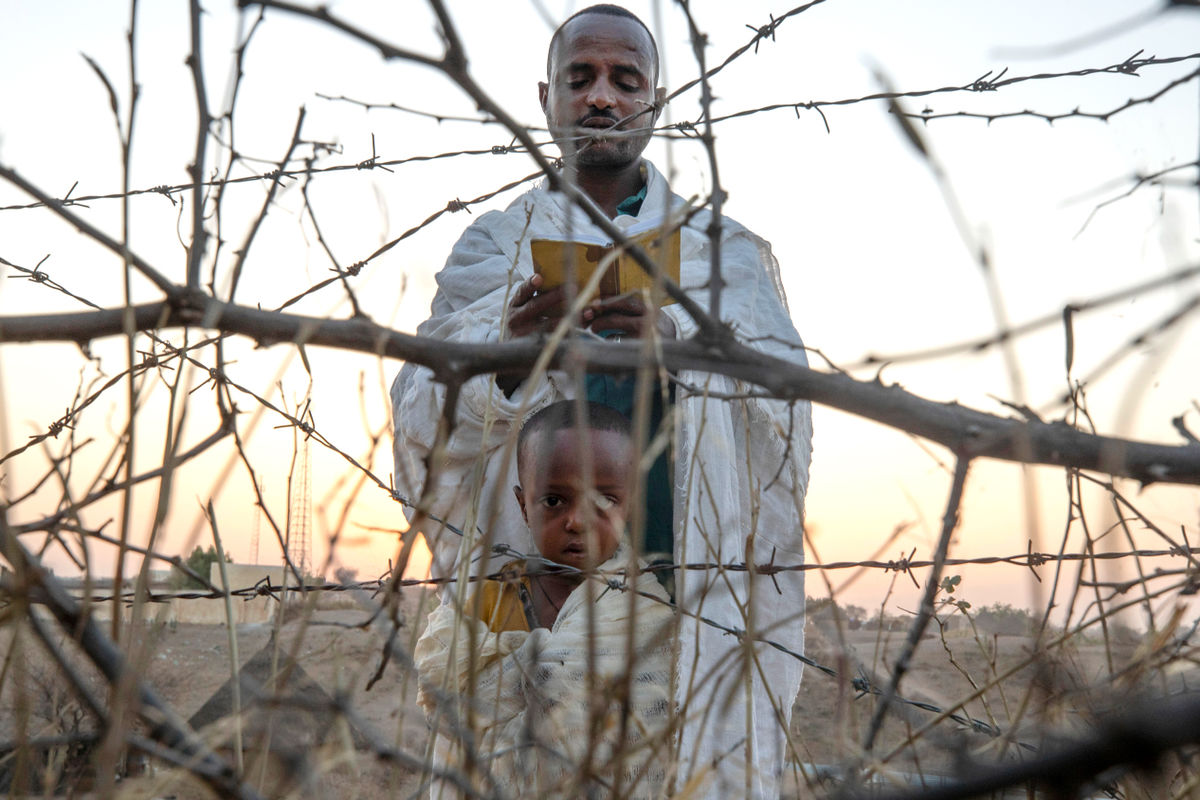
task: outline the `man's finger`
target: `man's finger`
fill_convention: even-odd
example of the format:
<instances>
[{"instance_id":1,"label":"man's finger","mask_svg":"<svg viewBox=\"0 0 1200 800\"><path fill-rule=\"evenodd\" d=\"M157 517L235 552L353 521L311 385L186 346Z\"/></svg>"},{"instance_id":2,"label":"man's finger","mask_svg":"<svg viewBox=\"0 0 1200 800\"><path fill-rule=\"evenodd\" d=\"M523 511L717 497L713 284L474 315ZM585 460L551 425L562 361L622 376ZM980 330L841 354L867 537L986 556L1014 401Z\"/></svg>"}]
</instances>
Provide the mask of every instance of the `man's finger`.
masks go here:
<instances>
[{"instance_id":1,"label":"man's finger","mask_svg":"<svg viewBox=\"0 0 1200 800\"><path fill-rule=\"evenodd\" d=\"M547 291L538 293L529 298L520 308L518 313L537 316L542 315L549 315L561 318L565 307L565 296L561 286Z\"/></svg>"},{"instance_id":2,"label":"man's finger","mask_svg":"<svg viewBox=\"0 0 1200 800\"><path fill-rule=\"evenodd\" d=\"M543 279L541 275L536 274L529 279L519 284L513 295L510 303L511 307L516 308L524 305L532 298L543 283Z\"/></svg>"},{"instance_id":3,"label":"man's finger","mask_svg":"<svg viewBox=\"0 0 1200 800\"><path fill-rule=\"evenodd\" d=\"M509 329L513 336L522 336L533 332L550 330L558 324L565 312L565 298L561 286L535 294L519 307L515 305L509 317Z\"/></svg>"},{"instance_id":4,"label":"man's finger","mask_svg":"<svg viewBox=\"0 0 1200 800\"><path fill-rule=\"evenodd\" d=\"M641 297L637 295L623 295L613 298L600 300L592 303L589 308L594 311L597 317L610 314L644 315L647 309Z\"/></svg>"}]
</instances>

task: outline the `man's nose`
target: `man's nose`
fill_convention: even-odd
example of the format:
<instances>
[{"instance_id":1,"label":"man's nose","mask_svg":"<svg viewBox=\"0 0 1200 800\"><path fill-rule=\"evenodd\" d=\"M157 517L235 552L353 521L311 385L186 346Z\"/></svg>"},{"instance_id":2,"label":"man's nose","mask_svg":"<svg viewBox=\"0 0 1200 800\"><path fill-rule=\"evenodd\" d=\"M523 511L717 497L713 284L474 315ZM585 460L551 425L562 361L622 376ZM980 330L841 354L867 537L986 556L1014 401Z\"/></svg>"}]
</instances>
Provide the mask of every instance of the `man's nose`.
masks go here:
<instances>
[{"instance_id":1,"label":"man's nose","mask_svg":"<svg viewBox=\"0 0 1200 800\"><path fill-rule=\"evenodd\" d=\"M611 87L604 81L595 81L587 97L588 104L598 110L607 110L613 108L616 103L616 99L615 94Z\"/></svg>"}]
</instances>

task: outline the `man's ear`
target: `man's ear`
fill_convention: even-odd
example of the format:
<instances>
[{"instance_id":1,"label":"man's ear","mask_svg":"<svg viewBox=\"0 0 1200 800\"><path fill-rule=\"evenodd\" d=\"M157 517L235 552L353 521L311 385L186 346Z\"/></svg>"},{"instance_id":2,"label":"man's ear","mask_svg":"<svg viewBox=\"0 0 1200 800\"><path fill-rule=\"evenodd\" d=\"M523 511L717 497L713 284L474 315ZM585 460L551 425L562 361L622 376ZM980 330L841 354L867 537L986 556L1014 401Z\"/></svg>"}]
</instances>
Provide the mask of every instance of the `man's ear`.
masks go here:
<instances>
[{"instance_id":1,"label":"man's ear","mask_svg":"<svg viewBox=\"0 0 1200 800\"><path fill-rule=\"evenodd\" d=\"M658 87L655 91L655 103L654 120L657 121L667 100L667 93L665 87Z\"/></svg>"},{"instance_id":2,"label":"man's ear","mask_svg":"<svg viewBox=\"0 0 1200 800\"><path fill-rule=\"evenodd\" d=\"M538 82L538 89L539 101L544 114L548 114L548 93L549 87L547 82Z\"/></svg>"},{"instance_id":3,"label":"man's ear","mask_svg":"<svg viewBox=\"0 0 1200 800\"><path fill-rule=\"evenodd\" d=\"M528 526L528 516L522 489L519 485L515 485L512 487L521 511L523 519Z\"/></svg>"}]
</instances>

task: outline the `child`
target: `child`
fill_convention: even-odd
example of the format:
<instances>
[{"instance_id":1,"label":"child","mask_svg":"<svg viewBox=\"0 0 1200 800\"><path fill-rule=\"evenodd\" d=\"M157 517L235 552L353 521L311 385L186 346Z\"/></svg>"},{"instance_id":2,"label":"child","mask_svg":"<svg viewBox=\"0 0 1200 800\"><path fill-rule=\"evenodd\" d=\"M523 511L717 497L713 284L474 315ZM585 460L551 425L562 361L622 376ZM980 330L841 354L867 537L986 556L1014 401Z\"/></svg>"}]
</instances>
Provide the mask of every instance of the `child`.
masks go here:
<instances>
[{"instance_id":1,"label":"child","mask_svg":"<svg viewBox=\"0 0 1200 800\"><path fill-rule=\"evenodd\" d=\"M616 411L600 404L586 404L584 426L577 425L577 404L567 400L543 408L527 420L518 438L516 498L541 557L506 564L497 580L484 581L462 609L448 603L434 610L414 653L421 687L419 700L440 735L436 756L440 768L463 771L463 741L472 740L480 786L498 785L507 794L559 797L622 796L640 798L661 797L670 750L671 669L674 616L665 592L650 573L623 574L638 563L630 558L623 527L637 464L628 421ZM468 719L474 720L474 731L462 730Z\"/></svg>"}]
</instances>

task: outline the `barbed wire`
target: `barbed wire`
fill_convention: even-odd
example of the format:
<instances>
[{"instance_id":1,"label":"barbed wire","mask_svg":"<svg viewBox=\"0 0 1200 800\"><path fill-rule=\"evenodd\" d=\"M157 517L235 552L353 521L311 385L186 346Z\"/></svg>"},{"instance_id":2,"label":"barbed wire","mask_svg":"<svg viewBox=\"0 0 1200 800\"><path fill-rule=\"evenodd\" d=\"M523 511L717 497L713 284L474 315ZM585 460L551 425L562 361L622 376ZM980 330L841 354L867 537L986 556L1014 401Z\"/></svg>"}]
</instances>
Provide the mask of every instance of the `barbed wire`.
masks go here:
<instances>
[{"instance_id":1,"label":"barbed wire","mask_svg":"<svg viewBox=\"0 0 1200 800\"><path fill-rule=\"evenodd\" d=\"M377 156L351 163L314 167L279 168L256 174L191 182L164 184L121 192L113 192L62 198L30 203L0 206L0 211L13 211L43 208L48 206L67 207L103 200L113 200L150 194L162 194L170 199L174 195L201 188L219 188L227 186L264 181L277 182L284 179L297 179L301 177L350 171L354 172L380 169L387 171L391 168L410 163L418 163L467 156L503 155L522 151L522 147L497 145L482 149L463 149L432 154L386 159L381 159ZM323 148L328 146L324 143L302 142ZM305 160L298 157L291 160Z\"/></svg>"},{"instance_id":2,"label":"barbed wire","mask_svg":"<svg viewBox=\"0 0 1200 800\"><path fill-rule=\"evenodd\" d=\"M22 267L0 257L0 264L16 269L19 275L25 276L27 280L37 284L44 285L59 292L92 308L99 310L101 307L90 301L70 291L66 287L52 279L47 271L42 269L42 265L51 257L48 253L32 268Z\"/></svg>"},{"instance_id":3,"label":"barbed wire","mask_svg":"<svg viewBox=\"0 0 1200 800\"><path fill-rule=\"evenodd\" d=\"M784 571L807 570L824 572L828 571L850 569L874 570L895 576L906 576L917 583L915 570L933 567L941 569L969 564L1014 566L1028 570L1036 576L1038 567L1052 563L1059 565L1068 564L1073 562L1082 564L1125 559L1169 559L1182 557L1188 559L1189 564L1186 568L1172 569L1161 569L1149 574L1139 576L1135 583L1091 580L1082 576L1075 586L1111 590L1115 596L1135 585L1146 587L1149 581L1170 579L1171 587L1155 592L1156 596L1161 596L1169 591L1180 597L1185 597L1196 592L1197 583L1192 556L1199 551L1187 544L1185 535L1184 544L1162 549L1129 549L1119 552L1094 553L1089 552L1046 554L1033 552L1031 543L1027 552L1011 556L987 556L972 558L937 558L930 560L919 560L914 558L916 550L893 560L884 560L876 559L861 561L845 561L799 565L776 565L773 560L761 565L739 563L723 563L718 560L707 562L669 564L651 566L650 571L669 570L713 571L734 573L742 572L762 575L768 577ZM313 149L311 153L303 157L287 158L270 162L280 164L277 168L266 173L230 178L229 174L235 162L240 161L244 164L248 157L237 154L234 148L234 140L231 133L224 145L231 151L228 167L223 180L198 181L188 184L181 184L171 187L158 187L102 196L74 197L75 186L60 200L44 200L36 204L6 207L0 210L14 210L18 208L32 208L38 206L56 207L60 211L65 207L95 200L121 198L153 192L159 192L174 202L173 195L190 190L197 194L192 210L193 214L201 214L205 203L201 201L202 189L209 188L221 189L229 185L253 181L270 180L273 186L279 185L280 181L294 177L302 177L305 181L328 171L356 169L366 171L377 169L388 169L392 166L414 160L464 157L489 153L499 154L520 151L529 152L529 146L509 144L499 149L449 152L438 155L423 157L415 157L393 161L383 161L377 153L373 141L370 158L352 165L348 164L325 166L317 166L318 156L322 153L328 153L326 144L311 142L302 142ZM334 442L319 431L308 410L294 414L286 408L281 408L273 404L260 394L251 391L230 380L228 374L225 370L226 363L220 349L225 334L205 340L204 344L214 344L215 363L206 362L195 356L196 346L190 346L172 351L173 346L156 337L156 345L165 348L165 352L160 353L156 350L146 357L146 362L139 364L130 364L118 380L128 380L132 386L134 379L146 373L151 369L172 369L165 362L177 356L182 364L184 360L207 372L208 380L200 386L211 384L220 390L216 393L222 412L222 427L229 425L235 434L237 429L232 416L235 410L231 399L226 406L226 397L230 396L230 390L243 392L252 398L260 409L267 409L283 417L288 425L298 428L304 438L315 439L324 447L341 454L347 462L349 469L369 478L379 487L401 502L411 505L411 503L398 495L388 481L383 481L375 476L370 468L370 462L364 465L361 461L350 456ZM87 600L90 602L131 603L135 605L146 602L155 603L167 602L172 599L211 599L239 597L247 601L255 598L268 597L282 603L294 596L302 596L311 592L331 592L360 591L372 593L377 597L382 592L387 592L393 587L425 586L430 588L447 585L455 581L446 579L406 579L400 574L387 573L381 578L371 581L330 583L326 582L316 586L296 586L286 587L273 585L270 578L250 586L224 591L212 586L203 576L191 576L198 579L208 587L204 591L176 592L172 593L153 591L149 588L144 591L122 591L120 581L115 591L107 596L91 594ZM712 625L740 641L752 639L782 651L825 674L843 681L862 696L869 695L885 698L878 708L886 708L888 701L909 705L948 719L971 730L1010 741L1016 726L1006 733L995 722L978 719L965 712L967 700L946 709L935 704L903 697L897 692L897 686L904 669L898 668L892 673L893 677L887 688L881 690L874 679L863 675L856 677L849 677L849 670L838 671L813 660L777 641L773 641L766 635L761 634L752 636L745 631L696 614L692 614L701 624ZM10 531L24 535L39 533L47 534L46 547L50 547L51 539L58 536L60 531L67 531L77 535L84 539L92 539L136 552L150 559L161 559L185 570L178 556L168 557L161 555L152 547L142 548L129 544L123 532L121 538L107 537L101 532L104 526L99 530L91 530L77 522L78 511L88 503L97 499L97 492L90 493L80 500L71 500L64 481L64 506L59 509L58 513L42 520L12 527L5 531L5 535ZM456 199L449 202L445 208L437 211L423 222L378 249L367 258L344 267L336 258L321 234L320 229L305 196L306 207L320 240L333 264L334 277L315 285L286 301L279 309L286 308L303 298L336 281L343 285L356 311L356 318L363 316L355 301L347 278L357 275L364 264L380 255L407 237L420 230L444 213L464 210L468 206L490 198L501 192L517 186L542 174L539 172L534 174L474 200L464 202ZM219 791L251 796L242 786L229 783L226 779L232 774L220 761L208 757L206 752L193 748L190 743L180 745L178 739L165 739L157 742L151 739L136 740L132 733L124 736L125 741L141 747L168 762L178 764L191 769L203 777L207 776L210 781ZM1198 56L1188 56L1171 59L1139 59L1137 54L1123 62L1128 67L1123 70L1110 67L1083 70L1067 73L1061 73L1005 78L1006 71L992 78L990 71L971 84L951 89L955 91L973 91L977 92L992 91L1015 82L1035 80L1045 80L1110 72L1129 74L1136 74L1138 70L1149 66L1174 62ZM30 600L35 603L44 602L45 598L40 596L36 585L45 585L48 579L38 577L39 566L22 563L22 568L15 573L15 577L5 574L5 590L10 602L15 605L18 601ZM779 18L772 16L770 24L758 27L747 25L755 33L750 41L714 69L710 70L702 69L702 77L691 85L699 84L713 76L734 59L752 51L756 52L760 43L769 38L773 40L779 24L785 19L823 1L816 1L796 8ZM428 758L419 758L399 748L386 745L382 738L378 738L370 747L375 753L386 757L385 752L392 755L394 761L414 770L432 771ZM50 427L57 434L65 430L70 433L80 414L95 401L84 398L77 398L70 409ZM163 469L144 472L123 482L116 482L115 478L109 481L101 487L100 491L108 493L115 492L126 492L135 482L139 482L169 473L169 466L164 462ZM59 284L49 281L48 276L42 280L37 279L42 262L32 270L16 267L20 276L37 283L44 283L52 289L62 292L76 300L91 305L88 301L73 294L65 289ZM86 628L87 620L82 620L75 616L60 616L60 626L64 631L71 630L78 631L87 629L89 637L94 635L91 628ZM826 105L837 105L864 102L871 99L898 98L919 95L903 92L892 92L866 97L826 103ZM348 694L339 694L335 702L330 705L337 712L345 716L353 715L355 710L350 703ZM199 254L204 251L203 243L204 237L194 230L193 249L189 260L190 264L198 264ZM53 456L68 465L82 446L72 441L63 454ZM1014 326L991 337L997 344L1018 335L1023 326ZM187 306L191 315L185 323L195 325L197 319L208 319L197 306ZM1187 657L1183 650L1191 635L1189 634L1173 644L1176 656ZM130 679L128 674L111 677L110 684L116 690L119 686L127 685ZM1173 277L1172 281L1182 281L1195 274L1195 268L1179 271L1175 275L1185 274L1185 277ZM303 347L307 340L306 336L298 334L291 340L303 352ZM197 270L189 265L189 282L195 290ZM91 639L91 645L100 648L97 652L107 652L111 656L111 641L109 651L100 646L104 640ZM94 399L117 384L110 383L104 385L100 391L87 396ZM65 658L59 658L60 666L70 676L74 676ZM1100 606L1097 601L1098 614L1102 619L1114 611ZM616 573L607 585L611 586L613 582L623 578L627 581L630 576L623 573ZM194 27L199 19L198 4L193 3L192 14ZM0 508L0 527L8 525L4 516L10 509ZM56 472L58 465L57 460L42 481L48 481ZM914 636L919 639L921 635L921 626L914 625L910 634L910 639ZM191 66L194 73L200 75L199 58L193 58ZM37 434L35 443L43 443L50 437L49 433ZM144 686L140 676L134 675L132 681L139 689ZM304 169L293 169L290 165L298 160L303 161ZM163 306L160 310L159 319L166 320L168 308ZM821 113L821 100L817 105L807 104L804 108L811 108ZM1082 304L1106 302L1116 302L1103 297ZM0 461L10 458L27 449L28 445L19 451L7 454ZM1069 636L1078 634L1082 627L1063 635L1062 640L1067 640ZM1150 288L1138 288L1134 287L1123 291L1132 292L1150 291ZM173 736L186 736L185 729L171 731ZM521 555L510 549L508 551L495 550L498 554ZM395 645L394 635L389 637L386 647L390 649ZM184 459L199 452L194 449L181 454ZM1032 751L1033 746L1018 741L1016 745ZM676 129L685 136L694 130L694 123L692 129ZM1150 281L1139 285L1143 287L1153 284L1157 286L1167 284ZM200 105L206 105L202 92L198 91ZM206 135L214 135L207 125L202 125ZM323 9L315 14L324 14L328 23L330 14ZM923 608L921 613L927 621L930 612ZM92 704L97 706L97 714L104 714L104 709L98 704ZM1119 113L1131 106L1126 105L1110 113ZM120 708L122 701L119 694L114 706ZM54 540L66 550L66 543L60 539ZM214 256L213 276L215 285L216 269L216 260ZM254 469L247 460L247 466L253 478ZM239 51L239 62L245 47L244 41ZM1139 99L1136 104L1149 103L1150 99ZM258 218L260 222L265 215L265 205ZM1150 592L1147 588L1145 603L1149 604ZM212 237L214 241L220 242L222 238L219 234ZM464 782L459 788L470 789L470 784ZM161 735L163 728L155 728L155 735ZM195 169L200 172L199 166L201 159L197 158ZM132 313L138 309L126 308L125 313ZM447 374L452 378L456 375L461 379L462 373ZM297 126L297 137L293 142L293 147L299 142ZM796 112L799 116L800 105L794 105ZM669 132L674 128L669 126L661 130ZM21 499L32 497L31 493L26 493ZM130 39L131 51L133 46L133 37L131 32ZM193 43L193 49L197 51L198 35L197 41ZM16 266L9 262L0 260L8 266ZM479 580L481 576L472 576L471 580ZM247 247L253 236L253 232L247 240ZM691 86L686 86L678 91L686 91ZM451 31L446 34L448 39L452 39ZM261 493L258 493L258 502L262 502ZM1157 95L1160 96L1169 89L1164 89ZM195 223L203 228L203 221ZM131 406L130 414L137 410ZM930 92L952 91L948 89ZM1159 531L1163 538L1171 540ZM956 709L961 709L964 713L957 713ZM204 760L198 767L198 759ZM390 602L391 598L385 597L385 601ZM392 634L400 627L397 624ZM761 111L774 109L765 107ZM733 119L732 115L722 119ZM915 648L915 642L910 642L911 646ZM912 653L910 649L904 659ZM171 467L176 463L173 457ZM260 10L259 21L263 17ZM754 111L740 114L758 113ZM449 775L452 780L457 775ZM1168 279L1155 279L1162 282ZM218 308L212 305L209 310ZM686 126L691 123L679 123ZM76 685L81 682L75 679ZM131 344L134 337L130 336ZM1036 658L1031 654L1030 659ZM86 551L86 544L82 547ZM1144 602L1140 598L1137 602Z\"/></svg>"},{"instance_id":4,"label":"barbed wire","mask_svg":"<svg viewBox=\"0 0 1200 800\"><path fill-rule=\"evenodd\" d=\"M363 592L369 590L376 594L388 590L393 581L387 574L372 581L291 585L273 584L268 574L251 586L236 589L178 590L167 592L125 592L113 595L90 594L84 599L91 605L116 601L126 603L168 603L179 600L192 600L238 598L246 602L261 597L267 597L281 604L286 603L289 595L305 596L315 592ZM621 569L599 573L587 572L546 561L537 556L528 556L529 561L542 563L548 574L556 572L585 575L607 589L632 592L652 602L669 604L677 612L738 638L747 637L747 631L730 627L704 615L682 609L658 596L631 588L630 573ZM929 702L894 695L894 701L922 710L942 715L976 732L995 737L1002 735L1001 731L985 721L957 714ZM828 677L840 679L841 675L836 669L822 664L763 634L758 634L753 639L787 654ZM863 675L849 678L850 684L860 697L868 695L883 695L883 691ZM423 586L445 586L456 582L455 578L403 579L397 582L402 587ZM25 598L29 603L54 605L53 595L44 596L34 593ZM486 576L472 576L470 582L505 580L507 573L499 571ZM348 624L347 627L361 627L370 623L369 619L360 625ZM1022 743L1023 748L1035 751L1036 747Z\"/></svg>"},{"instance_id":5,"label":"barbed wire","mask_svg":"<svg viewBox=\"0 0 1200 800\"><path fill-rule=\"evenodd\" d=\"M656 562L641 569L642 573L660 573L678 570L697 571L751 572L766 576L787 572L823 572L853 569L879 570L912 577L913 571L934 566L934 560L914 558L911 554L888 560L843 561L784 565L768 562L752 565L741 562ZM1180 546L1164 549L1146 549L1073 553L1028 552L1006 556L949 557L943 561L946 567L1004 565L1033 569L1047 564L1089 561L1116 561L1134 558L1176 558L1200 555L1200 547ZM267 595L280 599L280 595L314 592L340 593L383 589L391 577L388 573L378 578L364 581L306 583L303 587L275 585L267 577L253 585L229 590L230 596L246 599ZM122 592L114 594L94 594L89 597L94 602L124 601L168 602L173 599L221 599L227 594L224 590L214 588L203 590L174 590L162 592ZM494 545L494 554L543 564L545 568L567 574L582 574L581 570L546 561L536 554L525 554L506 545ZM456 576L419 578L401 578L397 582L400 587L440 588L460 583ZM1190 568L1158 572L1149 577L1176 577L1194 575L1200 582L1200 572ZM506 573L498 571L486 574L473 574L466 579L468 583L501 580ZM179 556L168 556L146 549L145 554L178 567ZM42 529L26 526L13 526L19 535L43 533ZM624 569L613 569L604 573L628 580L632 574ZM87 531L88 537L96 537L95 532ZM1107 584L1121 587L1125 583Z\"/></svg>"},{"instance_id":6,"label":"barbed wire","mask_svg":"<svg viewBox=\"0 0 1200 800\"><path fill-rule=\"evenodd\" d=\"M918 113L909 113L904 115L911 119L918 119L926 123L937 120L956 118L985 120L989 124L997 120L1030 117L1043 120L1049 124L1065 119L1078 118L1107 122L1114 116L1140 105L1154 102L1172 90L1188 83L1200 76L1200 69L1170 82L1154 93L1138 98L1131 98L1122 105L1104 112L1092 112L1084 111L1077 107L1069 111L1055 114L1025 109L1018 111L985 113L968 111L936 112L927 108Z\"/></svg>"},{"instance_id":7,"label":"barbed wire","mask_svg":"<svg viewBox=\"0 0 1200 800\"><path fill-rule=\"evenodd\" d=\"M274 584L269 574L252 585L235 589L177 590L167 592L135 591L104 595L93 592L85 598L89 604L113 602L168 603L179 600L238 598L246 602L264 596L284 605L292 594L303 597L311 593L366 592L376 595L394 585L405 587L440 587L457 583L454 577L395 580L387 574L370 581L303 583L299 585ZM631 591L648 600L670 604L676 611L733 636L745 637L748 632L724 625L704 615L680 609L656 595L631 589L631 574L626 568L596 573L549 562L537 555L527 555L525 560L539 563L546 573L559 572L582 575L609 589ZM1005 734L987 721L960 714L927 701L908 698L876 686L863 674L847 679L859 697L889 695L892 701L947 718L974 732L997 738ZM1174 556L1183 555L1179 547L1164 551L1134 551L1122 553L1083 553L1051 554L1029 553L1004 558L988 557L977 559L943 559L943 566L1006 563L1031 567L1054 561ZM848 566L881 567L887 571L906 572L935 564L903 558L892 562L867 562L785 566L768 563L752 569L766 575L794 569L840 569ZM830 678L841 679L842 673L760 633L754 639L789 655ZM653 572L668 569L715 569L735 572L751 570L745 563L703 564L654 565L642 571ZM502 569L487 575L471 575L468 582L507 580L509 573ZM1195 592L1197 574L1188 569L1184 594ZM42 597L35 593L26 599L34 604L55 602L50 596ZM1018 741L1018 746L1030 752L1038 752L1038 746ZM159 556L179 567L180 559ZM350 627L359 627L371 623L369 619L363 624L339 623ZM1176 642L1176 650L1182 650L1185 637ZM1188 553L1200 553L1200 548L1189 549ZM516 551L506 547L508 554L517 555ZM7 586L9 596L12 602L12 588ZM1157 575L1164 577L1179 571Z\"/></svg>"},{"instance_id":8,"label":"barbed wire","mask_svg":"<svg viewBox=\"0 0 1200 800\"><path fill-rule=\"evenodd\" d=\"M182 355L190 349L202 348L211 343L213 339L207 339L192 345L179 348L172 347L164 357L154 352L143 352L144 357L142 361L111 376L95 390L81 398L76 398L76 402L65 410L63 414L47 424L45 432L31 436L26 443L0 456L0 464L18 456L30 448L52 438L56 438L65 430L70 429L81 414L95 403L110 389L127 379L140 376L152 369L170 369L169 362L174 358Z\"/></svg>"},{"instance_id":9,"label":"barbed wire","mask_svg":"<svg viewBox=\"0 0 1200 800\"><path fill-rule=\"evenodd\" d=\"M279 306L276 310L284 310L305 298L336 282L342 281L347 277L355 277L366 265L430 225L446 213L454 213L465 210L470 214L470 207L486 201L496 196L540 177L542 173L536 172L510 182L498 188L466 201L455 198L422 221L379 247L366 257L342 269L334 269L335 276L317 283L290 298Z\"/></svg>"},{"instance_id":10,"label":"barbed wire","mask_svg":"<svg viewBox=\"0 0 1200 800\"><path fill-rule=\"evenodd\" d=\"M491 117L470 117L426 111L403 106L393 102L379 103L360 100L342 95L336 96L316 92L315 95L319 98L333 102L341 102L360 107L366 110L392 110L427 118L432 119L439 123L448 122L460 122L484 124L501 124L499 120Z\"/></svg>"},{"instance_id":11,"label":"barbed wire","mask_svg":"<svg viewBox=\"0 0 1200 800\"><path fill-rule=\"evenodd\" d=\"M357 162L324 166L276 169L257 174L195 182L164 184L121 192L99 193L72 197L70 191L61 198L46 201L0 206L0 211L28 210L54 205L62 207L150 194L160 194L168 197L201 187L212 188L251 182L268 181L341 172L391 168L408 164L471 156L502 155L528 151L523 145L510 143L486 148L465 149L381 160L377 155ZM1104 66L1059 72L1038 73L1002 78L1007 69L992 79L990 71L967 83L936 88L872 93L848 98L775 103L711 117L712 124L783 109L810 110L853 105L875 101L925 97L944 94L989 92L1024 82L1114 74L1136 75L1139 69L1200 59L1200 52L1181 56L1136 58L1137 54L1124 61ZM1171 83L1157 94L1122 105L1106 112L1070 113L1064 115L1102 119L1156 99L1167 91L1190 81L1200 74L1198 70ZM691 134L700 123L694 120L677 122L654 129L660 134L672 132ZM671 93L672 98L698 83L698 79ZM750 50L755 42L770 37L766 34L755 38L738 55ZM417 112L436 118L453 119L453 115L439 115L433 112ZM775 27L790 15L809 7L805 6L775 20ZM938 115L908 114L919 119L937 119ZM373 104L348 98L328 98L340 99L366 106ZM303 142L321 148L328 148L329 144L321 142ZM524 126L527 131L545 131L540 127ZM1010 115L1037 115L1032 112L1018 112ZM709 74L714 74L727 64L728 60ZM487 200L504 189L483 197ZM996 118L1007 117L1009 113L999 113ZM545 141L538 146L549 146L551 142Z\"/></svg>"},{"instance_id":12,"label":"barbed wire","mask_svg":"<svg viewBox=\"0 0 1200 800\"><path fill-rule=\"evenodd\" d=\"M793 110L798 118L800 110L815 110L819 112L828 108L850 106L874 101L918 98L959 93L977 93L992 92L1021 83L1113 74L1136 75L1139 70L1149 66L1160 66L1200 59L1200 52L1178 56L1137 58L1138 53L1123 61L1100 67L1091 67L1068 71L1035 73L1004 78L1007 67L994 77L991 70L966 83L931 88L900 91L883 91L842 99L780 102L714 116L712 122L717 123L784 109ZM670 126L683 133L691 132L699 123L695 121L683 121ZM1106 113L1110 116L1131 107L1151 102L1155 97L1122 106ZM1173 82L1168 88L1176 88L1181 83ZM1193 72L1184 83L1196 76Z\"/></svg>"}]
</instances>

